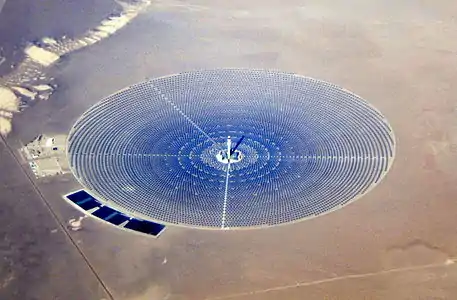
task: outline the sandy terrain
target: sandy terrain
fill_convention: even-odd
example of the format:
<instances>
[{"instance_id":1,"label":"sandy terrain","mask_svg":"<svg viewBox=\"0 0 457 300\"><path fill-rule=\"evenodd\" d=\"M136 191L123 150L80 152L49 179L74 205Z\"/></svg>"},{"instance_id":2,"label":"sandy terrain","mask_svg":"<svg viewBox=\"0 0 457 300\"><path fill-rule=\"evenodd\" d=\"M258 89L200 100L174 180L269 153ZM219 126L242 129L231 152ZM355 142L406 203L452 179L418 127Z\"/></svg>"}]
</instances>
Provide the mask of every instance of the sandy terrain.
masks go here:
<instances>
[{"instance_id":1,"label":"sandy terrain","mask_svg":"<svg viewBox=\"0 0 457 300\"><path fill-rule=\"evenodd\" d=\"M60 36L65 35L71 37L81 33L90 28L93 28L102 19L108 15L119 10L119 6L115 1L109 0L102 0L98 1L88 0L72 1L52 0L45 3L27 0L8 0L1 9L0 24L0 41L1 53L8 59L4 63L0 65L0 74L3 75L11 70L11 64L16 65L19 60L23 58L23 53L20 48L28 42L33 42L47 36ZM0 0L1 3L6 1Z\"/></svg>"},{"instance_id":2,"label":"sandy terrain","mask_svg":"<svg viewBox=\"0 0 457 300\"><path fill-rule=\"evenodd\" d=\"M13 92L5 88L0 86L0 134L5 136L10 132L12 128L11 123L12 115L18 111L18 102L17 98Z\"/></svg>"},{"instance_id":3,"label":"sandy terrain","mask_svg":"<svg viewBox=\"0 0 457 300\"><path fill-rule=\"evenodd\" d=\"M1 193L0 228L0 254L2 259L0 265L0 299L57 299L101 299L107 296L75 246L70 241L60 226L52 216L28 178L22 171L4 143L0 142Z\"/></svg>"},{"instance_id":4,"label":"sandy terrain","mask_svg":"<svg viewBox=\"0 0 457 300\"><path fill-rule=\"evenodd\" d=\"M65 299L101 299L98 282L85 263L84 256L114 299L130 300L157 299L179 300L226 299L246 300L273 299L454 299L457 292L456 275L457 241L454 237L457 221L457 172L457 120L456 115L457 41L453 38L456 26L457 5L451 0L442 2L361 0L331 1L243 1L217 2L201 1L157 1L129 25L110 38L68 57L65 62L49 70L49 75L55 77L60 87L50 99L15 117L13 131L7 141L13 149L40 133L66 133L80 114L100 99L128 85L147 78L193 69L225 67L268 68L280 69L326 80L342 86L364 97L385 114L394 128L398 144L396 160L385 180L365 197L344 209L310 221L270 229L235 232L203 231L170 227L158 240L129 234L88 219L82 231L68 233L78 248L59 229L55 238L45 230L58 227L32 187L21 175L9 176L2 172L2 202L9 203L8 223L17 229L3 226L0 232L27 251L38 248L41 256L47 249L55 261L51 264L41 261L41 273L18 271L15 275L1 274L3 299L15 299L13 292L27 285L31 292L21 299L32 299L32 291ZM38 188L62 223L79 214L62 200L61 196L79 185L70 176L37 182ZM51 280L46 270L57 265L54 274L62 274L64 280L72 276L58 264L75 267L85 276L72 280L67 289ZM2 152L2 170L18 169L18 165ZM24 215L23 210L32 210L23 217L30 221L30 227L21 227L19 217ZM17 251L12 260L16 263L29 254ZM67 296L77 288L85 291L87 296ZM15 188L21 181L20 190L30 191L30 196L23 195ZM22 241L26 233L30 240Z\"/></svg>"}]
</instances>

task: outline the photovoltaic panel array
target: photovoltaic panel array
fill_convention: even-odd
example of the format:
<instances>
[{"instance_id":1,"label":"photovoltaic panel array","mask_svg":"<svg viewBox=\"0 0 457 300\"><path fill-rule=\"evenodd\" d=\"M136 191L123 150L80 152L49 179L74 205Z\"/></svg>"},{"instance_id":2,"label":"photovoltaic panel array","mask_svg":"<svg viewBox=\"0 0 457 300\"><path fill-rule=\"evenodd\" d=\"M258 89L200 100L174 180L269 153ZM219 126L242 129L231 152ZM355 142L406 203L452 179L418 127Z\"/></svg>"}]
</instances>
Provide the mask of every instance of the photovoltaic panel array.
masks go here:
<instances>
[{"instance_id":1,"label":"photovoltaic panel array","mask_svg":"<svg viewBox=\"0 0 457 300\"><path fill-rule=\"evenodd\" d=\"M65 198L71 202L75 206L81 210L104 222L104 223L113 225L117 227L127 229L149 235L156 236L160 235L165 228L163 224L143 220L130 217L103 204L97 199L84 190L79 190L65 196Z\"/></svg>"}]
</instances>

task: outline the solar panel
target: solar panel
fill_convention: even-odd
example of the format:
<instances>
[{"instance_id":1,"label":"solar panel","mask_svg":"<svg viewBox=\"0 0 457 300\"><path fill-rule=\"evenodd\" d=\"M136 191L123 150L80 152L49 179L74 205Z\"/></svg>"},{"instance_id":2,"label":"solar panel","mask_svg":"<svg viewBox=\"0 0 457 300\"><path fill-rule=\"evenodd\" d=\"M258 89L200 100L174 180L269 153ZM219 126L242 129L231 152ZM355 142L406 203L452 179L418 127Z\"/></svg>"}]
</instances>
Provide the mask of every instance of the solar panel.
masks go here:
<instances>
[{"instance_id":1,"label":"solar panel","mask_svg":"<svg viewBox=\"0 0 457 300\"><path fill-rule=\"evenodd\" d=\"M101 219L106 220L111 218L117 214L118 212L110 207L104 206L102 207L93 213L91 214Z\"/></svg>"},{"instance_id":2,"label":"solar panel","mask_svg":"<svg viewBox=\"0 0 457 300\"><path fill-rule=\"evenodd\" d=\"M96 208L101 206L101 204L94 199L88 199L88 200L81 203L77 203L78 205L79 206L86 211Z\"/></svg>"},{"instance_id":3,"label":"solar panel","mask_svg":"<svg viewBox=\"0 0 457 300\"><path fill-rule=\"evenodd\" d=\"M68 199L75 203L77 203L92 199L93 197L85 191L84 190L80 190L80 191L74 193L66 196Z\"/></svg>"},{"instance_id":4,"label":"solar panel","mask_svg":"<svg viewBox=\"0 0 457 300\"><path fill-rule=\"evenodd\" d=\"M130 221L123 227L125 228L156 236L160 234L165 228L165 226L161 224L140 220L134 219Z\"/></svg>"},{"instance_id":5,"label":"solar panel","mask_svg":"<svg viewBox=\"0 0 457 300\"><path fill-rule=\"evenodd\" d=\"M130 217L108 206L103 206L99 201L84 190L80 190L65 196L69 200L81 209L85 211L91 211L91 215L102 221L106 222L119 227L119 225L126 223L123 228L143 233L150 235L157 236L165 229L165 225ZM93 211L96 207L100 207Z\"/></svg>"},{"instance_id":6,"label":"solar panel","mask_svg":"<svg viewBox=\"0 0 457 300\"><path fill-rule=\"evenodd\" d=\"M117 213L110 216L108 217L110 218L105 219L105 221L114 225L120 225L130 219L126 216L120 213Z\"/></svg>"},{"instance_id":7,"label":"solar panel","mask_svg":"<svg viewBox=\"0 0 457 300\"><path fill-rule=\"evenodd\" d=\"M385 117L365 100L348 91L330 83L294 74L264 70L220 69L190 72L149 80L132 86L106 98L85 112L70 131L67 148L71 169L81 184L101 197L101 203L114 203L123 213L133 212L147 221L208 228L245 228L269 226L307 219L335 210L357 199L375 186L385 175L393 162L395 150L395 138L391 127Z\"/></svg>"}]
</instances>

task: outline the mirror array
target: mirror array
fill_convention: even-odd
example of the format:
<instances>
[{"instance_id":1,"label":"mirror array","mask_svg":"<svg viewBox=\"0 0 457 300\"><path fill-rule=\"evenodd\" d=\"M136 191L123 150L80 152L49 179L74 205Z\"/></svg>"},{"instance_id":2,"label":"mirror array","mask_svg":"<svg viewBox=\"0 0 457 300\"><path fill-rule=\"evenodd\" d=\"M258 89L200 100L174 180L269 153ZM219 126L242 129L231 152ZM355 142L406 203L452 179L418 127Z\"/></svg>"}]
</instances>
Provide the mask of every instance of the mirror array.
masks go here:
<instances>
[{"instance_id":1,"label":"mirror array","mask_svg":"<svg viewBox=\"0 0 457 300\"><path fill-rule=\"evenodd\" d=\"M311 218L337 209L359 198L380 182L392 163L395 150L395 140L391 126L380 112L363 99L333 84L289 73L261 70L222 69L190 72L154 79L131 86L99 102L82 115L70 132L67 150L72 171L81 184L104 203L126 213L146 220L197 227L230 229L269 226ZM241 139L236 151L237 159L229 162L223 157L229 135L234 145Z\"/></svg>"}]
</instances>

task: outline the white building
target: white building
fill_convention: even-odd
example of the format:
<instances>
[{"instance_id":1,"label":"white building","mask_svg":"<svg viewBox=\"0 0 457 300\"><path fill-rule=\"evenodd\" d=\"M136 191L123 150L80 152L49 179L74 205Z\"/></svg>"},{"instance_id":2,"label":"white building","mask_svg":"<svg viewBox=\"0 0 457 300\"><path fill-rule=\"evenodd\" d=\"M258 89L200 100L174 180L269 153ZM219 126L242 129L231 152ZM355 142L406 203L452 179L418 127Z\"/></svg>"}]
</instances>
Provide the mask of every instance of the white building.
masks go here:
<instances>
[{"instance_id":1,"label":"white building","mask_svg":"<svg viewBox=\"0 0 457 300\"><path fill-rule=\"evenodd\" d=\"M62 135L52 136L48 136L41 134L21 149L32 170L36 177L40 177L53 176L66 173L70 170L68 164L66 157L66 136Z\"/></svg>"}]
</instances>

